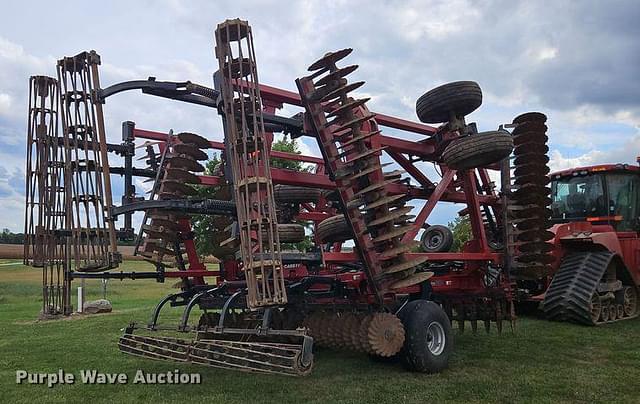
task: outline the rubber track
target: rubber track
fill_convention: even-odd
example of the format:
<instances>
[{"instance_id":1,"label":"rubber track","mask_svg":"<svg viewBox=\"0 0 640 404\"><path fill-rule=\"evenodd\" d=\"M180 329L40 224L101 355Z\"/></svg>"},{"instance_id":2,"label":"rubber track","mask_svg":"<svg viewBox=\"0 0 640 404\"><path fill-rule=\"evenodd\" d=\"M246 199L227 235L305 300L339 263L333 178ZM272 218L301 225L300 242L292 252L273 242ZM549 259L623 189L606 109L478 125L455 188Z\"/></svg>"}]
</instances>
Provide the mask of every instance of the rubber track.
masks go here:
<instances>
[{"instance_id":1,"label":"rubber track","mask_svg":"<svg viewBox=\"0 0 640 404\"><path fill-rule=\"evenodd\" d=\"M610 262L614 258L614 253L607 251L602 252L578 252L567 255L562 261L546 293L542 308L548 319L559 321L569 321L587 325L595 325L591 318L590 304L591 298L604 274Z\"/></svg>"}]
</instances>

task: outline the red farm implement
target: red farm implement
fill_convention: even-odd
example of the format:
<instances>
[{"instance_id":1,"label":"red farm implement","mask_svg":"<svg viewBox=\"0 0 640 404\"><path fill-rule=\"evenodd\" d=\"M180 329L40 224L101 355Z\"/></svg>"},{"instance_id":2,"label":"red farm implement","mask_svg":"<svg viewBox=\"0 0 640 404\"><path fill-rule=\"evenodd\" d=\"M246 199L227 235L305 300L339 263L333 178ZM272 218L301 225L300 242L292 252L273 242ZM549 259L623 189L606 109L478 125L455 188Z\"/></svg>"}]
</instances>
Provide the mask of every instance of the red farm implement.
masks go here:
<instances>
[{"instance_id":1,"label":"red farm implement","mask_svg":"<svg viewBox=\"0 0 640 404\"><path fill-rule=\"evenodd\" d=\"M96 110L97 130L85 123L66 126L62 141L35 104L31 110L35 124L29 133L33 157L46 150L64 175L77 171L98 180L100 192L74 194L70 182L48 191L56 179L38 167L42 160L32 157L29 183L34 191L28 194L27 259L55 277L45 279L45 288L68 298L70 280L84 278L181 279L182 290L161 300L147 325L131 324L119 341L120 350L134 355L241 370L297 375L309 373L313 364L312 344L359 351L378 357L397 357L413 371L437 372L446 367L453 345L452 322L463 332L466 326L502 329L504 322L513 324L516 280L540 278L550 272L544 186L539 180L546 175L543 114L527 113L513 120L513 134L503 129L481 133L464 118L482 104L481 88L474 82L455 82L432 89L417 100L418 119L435 127L369 111L366 98L357 98L357 89L365 83L347 80L357 66L340 66L352 49L328 53L310 66L308 75L296 79L297 93L259 84L251 28L242 20L229 20L217 26L215 88L149 79L99 87L96 55L84 53L64 60L79 61L93 55L94 70L92 91L64 88L59 101L54 90L31 89L35 98L63 107L83 101ZM134 122L124 122L122 144L103 142L102 104L114 93L136 89L149 94L215 109L222 117L225 141L217 142L192 133L161 133L136 128ZM106 235L133 238L131 214L144 210L145 218L136 239L136 251L156 267L150 272L116 272L115 249ZM446 227L427 225L437 203L458 203L471 223L472 237L458 252L449 251L451 234ZM104 204L98 224L85 220L76 224L69 215L58 229L47 228L39 217L53 217L47 197L56 196L62 205ZM216 253L221 262L218 270L208 270L196 253L191 217L195 214L210 217ZM270 150L275 133L316 140L322 158ZM110 183L102 180L107 167L110 174L123 176L125 193L120 206L110 207ZM179 325L166 327L158 323L159 314L165 306L184 307ZM72 256L62 247L74 249L88 244L100 246L100 260L81 251L74 256L77 262L90 259L93 266L72 265ZM136 198L132 177L146 177L154 184L149 199ZM269 166L272 158L303 162L310 170L302 172ZM222 164L203 175L207 149L221 150ZM136 140L144 140L148 168L133 167ZM314 246L306 252L290 247L310 235L301 222L310 228ZM52 313L69 311L70 304L47 303L43 309ZM96 155L74 164L70 157L77 148ZM124 159L124 166L105 165L107 151ZM194 186L213 187L215 198L201 198ZM300 110L292 118L276 114L284 107ZM491 171L501 175L501 194L489 176ZM116 232L114 222L124 216L124 228ZM190 318L196 306L201 312L197 323ZM60 88L60 81L46 79L55 88Z\"/></svg>"}]
</instances>

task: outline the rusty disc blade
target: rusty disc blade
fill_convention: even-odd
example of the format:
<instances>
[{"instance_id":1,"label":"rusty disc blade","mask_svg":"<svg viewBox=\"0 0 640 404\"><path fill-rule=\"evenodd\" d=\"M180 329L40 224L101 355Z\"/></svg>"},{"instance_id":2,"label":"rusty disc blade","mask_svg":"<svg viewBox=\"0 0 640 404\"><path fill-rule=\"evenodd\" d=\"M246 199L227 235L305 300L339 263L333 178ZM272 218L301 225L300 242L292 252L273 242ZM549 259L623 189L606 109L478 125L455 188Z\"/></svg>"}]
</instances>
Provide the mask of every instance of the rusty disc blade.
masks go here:
<instances>
[{"instance_id":1,"label":"rusty disc blade","mask_svg":"<svg viewBox=\"0 0 640 404\"><path fill-rule=\"evenodd\" d=\"M349 55L353 49L351 48L346 48L333 52L327 52L324 56L313 63L308 67L308 71L314 71L323 68L329 68L338 61Z\"/></svg>"},{"instance_id":2,"label":"rusty disc blade","mask_svg":"<svg viewBox=\"0 0 640 404\"><path fill-rule=\"evenodd\" d=\"M406 197L406 195L400 194L396 194L398 195L394 195L386 196L382 198L376 199L370 202L366 203L366 209L374 209L379 207L385 204L391 204L399 201Z\"/></svg>"},{"instance_id":3,"label":"rusty disc blade","mask_svg":"<svg viewBox=\"0 0 640 404\"><path fill-rule=\"evenodd\" d=\"M395 180L387 180L385 181L381 181L370 185L362 189L361 189L354 194L354 196L359 196L384 187L395 182Z\"/></svg>"},{"instance_id":4,"label":"rusty disc blade","mask_svg":"<svg viewBox=\"0 0 640 404\"><path fill-rule=\"evenodd\" d=\"M379 235L372 240L373 242L377 244L391 239L402 235L414 227L410 225L402 226L397 227L392 230L385 233Z\"/></svg>"},{"instance_id":5,"label":"rusty disc blade","mask_svg":"<svg viewBox=\"0 0 640 404\"><path fill-rule=\"evenodd\" d=\"M418 241L413 240L409 242L401 244L400 246L388 249L383 250L378 257L381 260L386 260L394 258L404 253L411 251L419 245Z\"/></svg>"},{"instance_id":6,"label":"rusty disc blade","mask_svg":"<svg viewBox=\"0 0 640 404\"><path fill-rule=\"evenodd\" d=\"M523 243L518 246L519 251L523 253L537 253L535 252L543 253L547 253L553 250L553 245L547 242L541 241L537 242L536 240L531 242L527 242Z\"/></svg>"},{"instance_id":7,"label":"rusty disc blade","mask_svg":"<svg viewBox=\"0 0 640 404\"><path fill-rule=\"evenodd\" d=\"M513 198L513 200L522 205L536 204L540 206L547 206L551 204L551 198L550 198L543 194L521 194Z\"/></svg>"},{"instance_id":8,"label":"rusty disc blade","mask_svg":"<svg viewBox=\"0 0 640 404\"><path fill-rule=\"evenodd\" d=\"M376 130L371 132L361 133L345 141L341 141L340 146L340 148L344 148L353 144L357 142L362 141L378 134L382 132L380 130Z\"/></svg>"},{"instance_id":9,"label":"rusty disc blade","mask_svg":"<svg viewBox=\"0 0 640 404\"><path fill-rule=\"evenodd\" d=\"M197 195L197 190L190 186L182 182L175 180L164 180L161 185L161 192L166 192L185 195Z\"/></svg>"},{"instance_id":10,"label":"rusty disc blade","mask_svg":"<svg viewBox=\"0 0 640 404\"><path fill-rule=\"evenodd\" d=\"M525 263L529 263L536 262L543 264L550 264L555 260L553 256L548 254L542 253L535 253L526 253L518 255L517 254L515 258L517 262Z\"/></svg>"},{"instance_id":11,"label":"rusty disc blade","mask_svg":"<svg viewBox=\"0 0 640 404\"><path fill-rule=\"evenodd\" d=\"M343 68L340 68L328 74L328 75L324 76L314 83L314 86L318 87L326 84L332 81L334 81L346 76L354 71L358 68L358 65L351 65Z\"/></svg>"},{"instance_id":12,"label":"rusty disc blade","mask_svg":"<svg viewBox=\"0 0 640 404\"><path fill-rule=\"evenodd\" d=\"M370 149L357 155L348 157L344 164L350 164L370 156L373 155L377 154L381 152L387 148L387 145L382 147Z\"/></svg>"},{"instance_id":13,"label":"rusty disc blade","mask_svg":"<svg viewBox=\"0 0 640 404\"><path fill-rule=\"evenodd\" d=\"M518 230L522 232L530 230L537 230L546 229L548 226L548 222L546 218L536 217L529 217L531 218L513 220Z\"/></svg>"},{"instance_id":14,"label":"rusty disc blade","mask_svg":"<svg viewBox=\"0 0 640 404\"><path fill-rule=\"evenodd\" d=\"M177 144L172 147L175 153L187 155L191 157L196 160L207 160L208 158L207 154L199 148L192 144L183 143L181 144Z\"/></svg>"},{"instance_id":15,"label":"rusty disc blade","mask_svg":"<svg viewBox=\"0 0 640 404\"><path fill-rule=\"evenodd\" d=\"M372 173L381 169L391 164L392 163L385 163L381 164L377 161L374 161L373 164L364 166L354 171L346 172L342 175L336 175L339 179L347 181L351 181L353 180Z\"/></svg>"},{"instance_id":16,"label":"rusty disc blade","mask_svg":"<svg viewBox=\"0 0 640 404\"><path fill-rule=\"evenodd\" d=\"M321 102L327 102L339 97L343 95L347 95L350 92L357 89L366 83L363 81L359 81L340 87L333 91L322 97Z\"/></svg>"},{"instance_id":17,"label":"rusty disc blade","mask_svg":"<svg viewBox=\"0 0 640 404\"><path fill-rule=\"evenodd\" d=\"M532 184L543 187L550 183L550 178L546 176L534 174L530 174L528 175L522 176L515 178L514 184L522 186L528 184Z\"/></svg>"},{"instance_id":18,"label":"rusty disc blade","mask_svg":"<svg viewBox=\"0 0 640 404\"><path fill-rule=\"evenodd\" d=\"M162 226L162 227L176 232L179 231L180 225L175 221L170 220L162 218L152 218L151 221L151 226L154 227Z\"/></svg>"},{"instance_id":19,"label":"rusty disc blade","mask_svg":"<svg viewBox=\"0 0 640 404\"><path fill-rule=\"evenodd\" d=\"M405 207L397 208L381 216L376 218L370 222L366 223L368 227L381 225L395 220L409 212L414 208L411 206L407 206Z\"/></svg>"},{"instance_id":20,"label":"rusty disc blade","mask_svg":"<svg viewBox=\"0 0 640 404\"><path fill-rule=\"evenodd\" d=\"M526 133L538 133L545 134L549 128L542 122L537 122L531 121L519 124L514 129L512 133L514 137L519 137Z\"/></svg>"},{"instance_id":21,"label":"rusty disc blade","mask_svg":"<svg viewBox=\"0 0 640 404\"><path fill-rule=\"evenodd\" d=\"M533 193L536 196L540 196L544 197L550 195L551 189L545 186L541 186L531 183L520 186L513 194L513 198L520 201L523 197L528 196Z\"/></svg>"},{"instance_id":22,"label":"rusty disc blade","mask_svg":"<svg viewBox=\"0 0 640 404\"><path fill-rule=\"evenodd\" d=\"M354 118L349 121L341 123L340 126L331 131L334 133L339 133L347 129L354 129L354 127L359 127L365 122L374 118L376 114L372 113L367 114L359 117Z\"/></svg>"},{"instance_id":23,"label":"rusty disc blade","mask_svg":"<svg viewBox=\"0 0 640 404\"><path fill-rule=\"evenodd\" d=\"M533 154L526 154L518 156L514 159L513 163L516 168L524 166L530 164L534 164L538 166L541 166L540 171L533 171L526 174L521 174L525 171L521 170L517 171L521 176L528 175L533 175L546 176L549 171L547 164L550 160L548 155L540 155L535 153Z\"/></svg>"},{"instance_id":24,"label":"rusty disc blade","mask_svg":"<svg viewBox=\"0 0 640 404\"><path fill-rule=\"evenodd\" d=\"M330 110L331 111L327 114L327 118L338 116L347 111L353 110L365 104L371 98L354 99L350 98L347 102L341 105Z\"/></svg>"},{"instance_id":25,"label":"rusty disc blade","mask_svg":"<svg viewBox=\"0 0 640 404\"><path fill-rule=\"evenodd\" d=\"M386 275L395 273L407 270L416 267L421 264L427 261L428 257L422 256L421 257L415 258L404 262L393 264L382 269L382 274Z\"/></svg>"},{"instance_id":26,"label":"rusty disc blade","mask_svg":"<svg viewBox=\"0 0 640 404\"><path fill-rule=\"evenodd\" d=\"M554 238L554 233L547 230L541 229L532 229L534 230L524 231L521 233L517 234L516 240L521 241L548 241Z\"/></svg>"},{"instance_id":27,"label":"rusty disc blade","mask_svg":"<svg viewBox=\"0 0 640 404\"><path fill-rule=\"evenodd\" d=\"M543 160L540 164L536 163L530 163L523 165L516 166L516 169L514 170L514 174L516 178L526 175L532 175L534 174L544 176L549 173L550 169Z\"/></svg>"},{"instance_id":28,"label":"rusty disc blade","mask_svg":"<svg viewBox=\"0 0 640 404\"><path fill-rule=\"evenodd\" d=\"M514 146L519 146L531 142L535 143L544 144L548 142L548 136L543 132L522 132L522 134L517 136L513 137Z\"/></svg>"},{"instance_id":29,"label":"rusty disc blade","mask_svg":"<svg viewBox=\"0 0 640 404\"><path fill-rule=\"evenodd\" d=\"M390 313L375 313L369 325L367 332L368 344L371 348L371 353L383 357L389 357L394 355L400 351L404 343L405 337L405 331L401 321L398 317Z\"/></svg>"},{"instance_id":30,"label":"rusty disc blade","mask_svg":"<svg viewBox=\"0 0 640 404\"><path fill-rule=\"evenodd\" d=\"M182 168L190 171L197 172L203 172L205 168L201 164L194 160L189 158L176 156L169 159L168 168Z\"/></svg>"},{"instance_id":31,"label":"rusty disc blade","mask_svg":"<svg viewBox=\"0 0 640 404\"><path fill-rule=\"evenodd\" d=\"M547 119L546 115L542 113L538 112L530 112L519 115L515 119L514 117L513 123L519 125L526 122L540 122L545 123Z\"/></svg>"},{"instance_id":32,"label":"rusty disc blade","mask_svg":"<svg viewBox=\"0 0 640 404\"><path fill-rule=\"evenodd\" d=\"M391 284L390 287L392 289L397 289L404 288L418 284L423 282L431 278L435 274L432 272L420 272L412 275L404 279L402 279Z\"/></svg>"},{"instance_id":33,"label":"rusty disc blade","mask_svg":"<svg viewBox=\"0 0 640 404\"><path fill-rule=\"evenodd\" d=\"M514 148L513 153L516 156L523 156L523 155L535 157L536 156L546 155L549 151L549 147L543 143L529 142L520 145Z\"/></svg>"},{"instance_id":34,"label":"rusty disc blade","mask_svg":"<svg viewBox=\"0 0 640 404\"><path fill-rule=\"evenodd\" d=\"M514 210L510 213L511 217L518 219L524 219L534 217L543 218L547 218L551 216L552 212L550 208L543 207L536 205L530 205L522 209Z\"/></svg>"},{"instance_id":35,"label":"rusty disc blade","mask_svg":"<svg viewBox=\"0 0 640 404\"><path fill-rule=\"evenodd\" d=\"M199 148L204 149L211 148L210 142L205 138L199 135L193 133L185 132L177 134L177 138L183 143L191 144L195 144Z\"/></svg>"},{"instance_id":36,"label":"rusty disc blade","mask_svg":"<svg viewBox=\"0 0 640 404\"><path fill-rule=\"evenodd\" d=\"M200 178L196 175L184 169L178 168L167 168L165 171L165 179L171 180L175 180L183 182L183 183L198 184L200 183Z\"/></svg>"}]
</instances>

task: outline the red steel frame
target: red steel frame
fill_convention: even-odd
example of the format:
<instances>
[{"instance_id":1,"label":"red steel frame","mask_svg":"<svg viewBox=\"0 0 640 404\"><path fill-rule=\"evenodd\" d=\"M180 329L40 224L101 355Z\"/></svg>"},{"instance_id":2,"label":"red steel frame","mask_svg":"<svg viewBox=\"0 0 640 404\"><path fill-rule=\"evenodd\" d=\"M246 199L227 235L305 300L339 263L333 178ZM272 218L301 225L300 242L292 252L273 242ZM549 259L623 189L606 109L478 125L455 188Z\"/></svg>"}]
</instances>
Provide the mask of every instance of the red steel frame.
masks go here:
<instances>
[{"instance_id":1,"label":"red steel frame","mask_svg":"<svg viewBox=\"0 0 640 404\"><path fill-rule=\"evenodd\" d=\"M414 253L415 257L426 255L430 261L464 261L466 269L462 272L432 278L433 291L452 292L466 292L482 289L483 263L502 264L503 255L491 250L488 245L481 213L481 205L490 206L494 209L496 219L500 221L501 199L493 192L487 168L458 172L440 164L442 176L436 184L413 163L418 162L438 162L441 151L434 135L446 139L456 137L455 133L440 132L434 127L386 115L375 113L377 125L426 136L422 140L412 141L381 134L371 147L385 147L384 152L420 185L390 184L388 188L390 194L406 194L411 199L427 200L416 217L414 228L403 237L405 241L414 239L429 217L438 202L466 203L465 212L469 214L474 239L465 245L463 253ZM326 175L322 158L275 151L271 151L272 157L298 161L314 165L314 172L297 172L285 169L271 168L272 183L333 190L336 184ZM286 104L301 106L300 96L296 93L260 84L265 111L272 113ZM219 275L218 271L207 271L194 254L189 254L189 271L166 272L165 276L174 277ZM356 262L360 259L355 252L342 252L338 245L329 252L323 252L323 261L327 264ZM316 223L335 213L305 204L297 219L310 220ZM165 133L134 128L134 137L163 142L167 139ZM226 183L223 177L202 175L200 180L203 185L213 186ZM224 150L224 143L219 141L209 141L213 149ZM224 262L226 271L233 270L233 263Z\"/></svg>"}]
</instances>

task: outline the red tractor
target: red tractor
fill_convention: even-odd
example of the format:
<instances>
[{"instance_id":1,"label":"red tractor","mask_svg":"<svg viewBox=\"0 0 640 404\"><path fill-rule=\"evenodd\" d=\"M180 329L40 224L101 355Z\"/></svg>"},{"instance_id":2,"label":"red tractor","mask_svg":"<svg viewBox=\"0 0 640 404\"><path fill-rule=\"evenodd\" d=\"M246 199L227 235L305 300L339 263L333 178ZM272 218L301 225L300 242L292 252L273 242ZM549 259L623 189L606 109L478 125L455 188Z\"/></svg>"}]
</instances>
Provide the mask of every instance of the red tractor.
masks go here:
<instances>
[{"instance_id":1,"label":"red tractor","mask_svg":"<svg viewBox=\"0 0 640 404\"><path fill-rule=\"evenodd\" d=\"M640 242L638 235L640 228L640 168L625 164L610 164L564 170L550 175L551 189L551 231L553 235L553 275L537 281L521 281L520 285L533 295L534 300L542 301L543 310L548 319L594 325L633 318L638 316L638 286L640 282Z\"/></svg>"}]
</instances>

